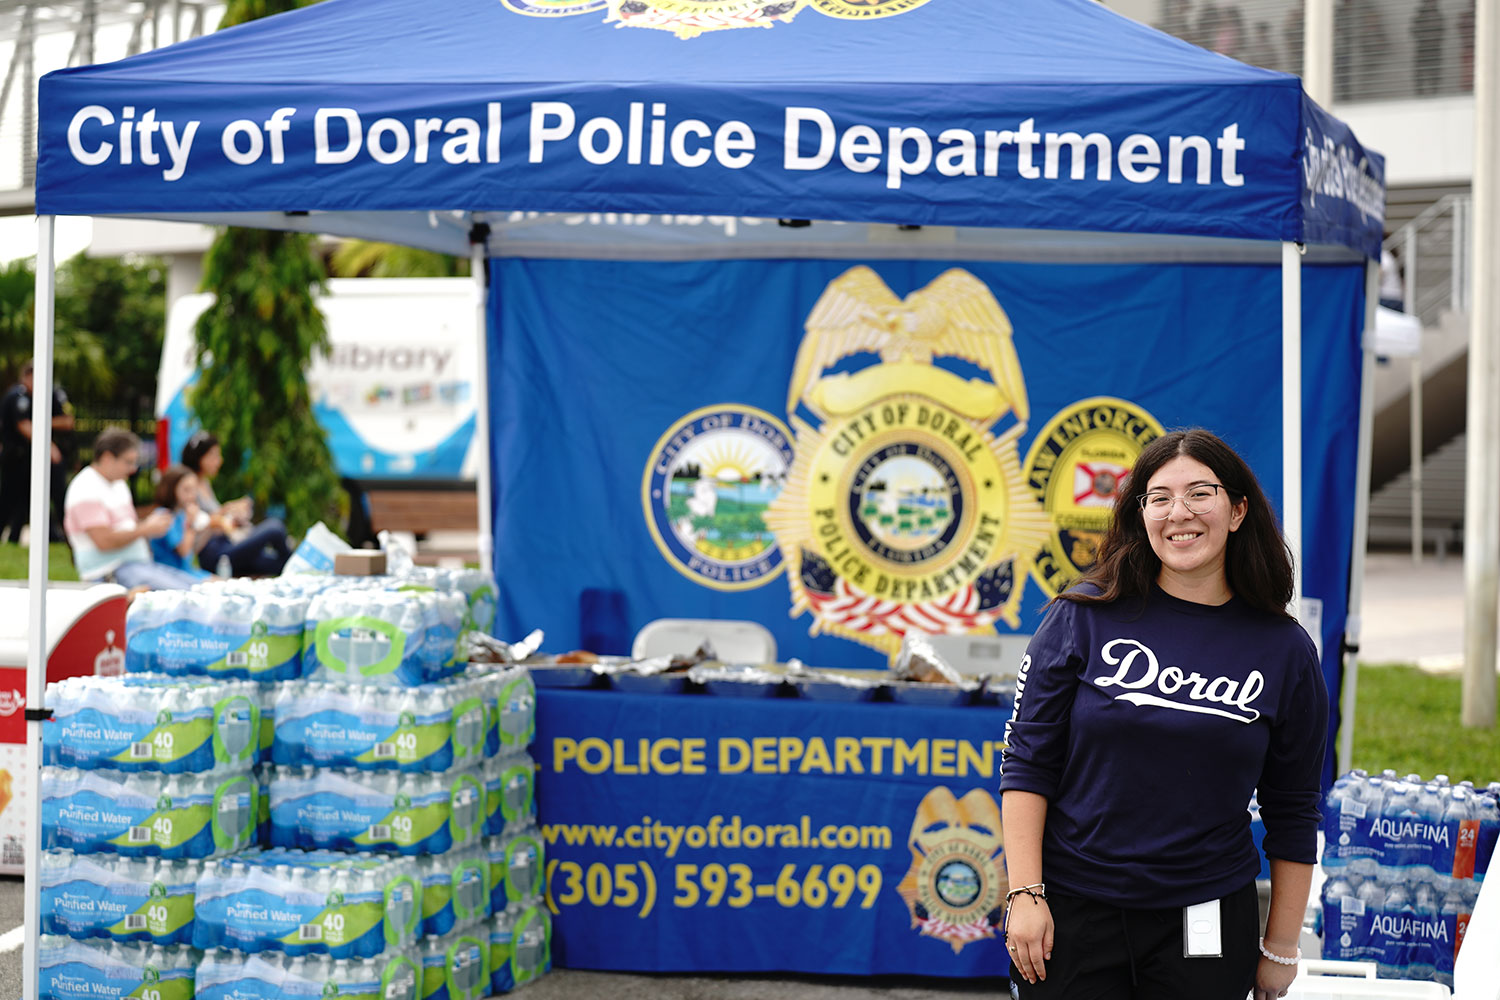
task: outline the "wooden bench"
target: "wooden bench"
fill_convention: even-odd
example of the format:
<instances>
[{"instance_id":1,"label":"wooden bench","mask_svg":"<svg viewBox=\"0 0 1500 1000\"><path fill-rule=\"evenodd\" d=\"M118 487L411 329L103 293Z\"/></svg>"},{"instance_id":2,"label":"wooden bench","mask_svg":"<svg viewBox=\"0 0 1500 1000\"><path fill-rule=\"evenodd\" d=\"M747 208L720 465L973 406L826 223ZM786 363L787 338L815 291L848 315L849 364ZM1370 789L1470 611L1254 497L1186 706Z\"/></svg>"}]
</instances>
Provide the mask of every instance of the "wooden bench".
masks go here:
<instances>
[{"instance_id":1,"label":"wooden bench","mask_svg":"<svg viewBox=\"0 0 1500 1000\"><path fill-rule=\"evenodd\" d=\"M383 530L409 532L420 537L439 531L476 531L478 527L477 497L474 491L375 489L365 491L372 534Z\"/></svg>"}]
</instances>

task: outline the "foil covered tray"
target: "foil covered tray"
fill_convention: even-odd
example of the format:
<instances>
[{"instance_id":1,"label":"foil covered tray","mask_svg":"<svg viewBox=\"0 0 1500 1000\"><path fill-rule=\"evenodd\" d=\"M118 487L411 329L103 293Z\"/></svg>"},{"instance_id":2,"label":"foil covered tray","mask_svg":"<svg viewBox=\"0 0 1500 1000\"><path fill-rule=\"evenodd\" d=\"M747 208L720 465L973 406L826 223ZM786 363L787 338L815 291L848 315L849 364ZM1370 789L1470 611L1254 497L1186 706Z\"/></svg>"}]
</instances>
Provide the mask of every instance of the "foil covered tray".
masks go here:
<instances>
[{"instance_id":1,"label":"foil covered tray","mask_svg":"<svg viewBox=\"0 0 1500 1000\"><path fill-rule=\"evenodd\" d=\"M787 677L784 669L778 669L776 665L756 665L709 663L696 666L687 671L689 678L693 683L701 685L707 694L726 697L755 698L776 697L781 694Z\"/></svg>"},{"instance_id":2,"label":"foil covered tray","mask_svg":"<svg viewBox=\"0 0 1500 1000\"><path fill-rule=\"evenodd\" d=\"M974 704L978 691L977 686L970 687L940 683L931 683L893 680L887 683L886 688L892 701L901 704L935 707L953 707Z\"/></svg>"}]
</instances>

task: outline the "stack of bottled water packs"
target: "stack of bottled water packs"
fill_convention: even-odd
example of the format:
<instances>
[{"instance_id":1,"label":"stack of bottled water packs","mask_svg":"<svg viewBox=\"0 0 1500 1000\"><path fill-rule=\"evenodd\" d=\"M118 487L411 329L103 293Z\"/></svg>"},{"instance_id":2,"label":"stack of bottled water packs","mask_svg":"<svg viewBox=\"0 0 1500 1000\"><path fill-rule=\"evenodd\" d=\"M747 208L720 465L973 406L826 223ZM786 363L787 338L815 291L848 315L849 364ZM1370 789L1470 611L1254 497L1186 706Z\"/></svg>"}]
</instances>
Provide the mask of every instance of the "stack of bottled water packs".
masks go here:
<instances>
[{"instance_id":1,"label":"stack of bottled water packs","mask_svg":"<svg viewBox=\"0 0 1500 1000\"><path fill-rule=\"evenodd\" d=\"M1436 981L1452 988L1454 963L1481 883L1491 864L1500 832L1500 781L1480 790L1467 781L1453 786L1444 774L1425 782L1416 774L1400 777L1391 769L1373 777L1358 769L1338 778L1327 796L1324 812L1323 958L1374 961L1380 978Z\"/></svg>"},{"instance_id":2,"label":"stack of bottled water packs","mask_svg":"<svg viewBox=\"0 0 1500 1000\"><path fill-rule=\"evenodd\" d=\"M192 998L198 953L192 950L195 890L206 861L252 846L257 828L259 788L251 769L262 752L261 688L252 682L199 679L185 681L158 675L141 674L115 678L75 678L48 686L47 700L54 717L43 729L41 893L43 903L39 970L43 997L151 995L166 998Z\"/></svg>"},{"instance_id":3,"label":"stack of bottled water packs","mask_svg":"<svg viewBox=\"0 0 1500 1000\"><path fill-rule=\"evenodd\" d=\"M127 620L127 676L79 679L48 689L56 720L45 728L43 911L43 997L118 995L226 1000L320 997L366 1000L473 1000L526 983L550 969L550 923L543 905L544 844L535 823L535 765L527 752L534 733L534 688L524 668L466 664L464 633L493 623L494 587L482 573L403 567L399 577L318 577L212 581L186 593L142 595Z\"/></svg>"}]
</instances>

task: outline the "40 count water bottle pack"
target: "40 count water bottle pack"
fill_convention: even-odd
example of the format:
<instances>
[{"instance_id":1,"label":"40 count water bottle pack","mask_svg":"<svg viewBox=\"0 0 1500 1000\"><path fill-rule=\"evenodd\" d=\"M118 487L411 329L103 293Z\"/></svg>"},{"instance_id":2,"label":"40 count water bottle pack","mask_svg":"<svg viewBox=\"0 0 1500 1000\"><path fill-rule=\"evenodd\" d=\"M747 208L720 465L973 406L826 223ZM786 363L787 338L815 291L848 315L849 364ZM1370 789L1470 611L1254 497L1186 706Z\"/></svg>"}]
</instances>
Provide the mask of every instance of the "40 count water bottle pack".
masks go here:
<instances>
[{"instance_id":1,"label":"40 count water bottle pack","mask_svg":"<svg viewBox=\"0 0 1500 1000\"><path fill-rule=\"evenodd\" d=\"M1481 882L1488 872L1500 833L1500 781L1481 789L1467 782L1452 786L1443 774L1430 781L1388 770L1375 777L1357 769L1339 778L1328 794L1324 810L1325 843L1322 864L1327 876L1322 895L1325 958L1374 961L1381 977L1429 980L1452 986L1454 965Z\"/></svg>"},{"instance_id":2,"label":"40 count water bottle pack","mask_svg":"<svg viewBox=\"0 0 1500 1000\"><path fill-rule=\"evenodd\" d=\"M520 986L549 970L551 927L543 896L544 844L535 824L535 764L526 752L534 732L534 688L524 669L468 667L461 636L493 618L493 588L476 574L411 571L398 578L285 577L270 581L221 581L182 595L145 594L128 617L127 677L79 678L48 687L54 718L44 729L41 983L44 999L146 996L163 999L278 1000L296 997L353 1000L472 1000Z\"/></svg>"}]
</instances>

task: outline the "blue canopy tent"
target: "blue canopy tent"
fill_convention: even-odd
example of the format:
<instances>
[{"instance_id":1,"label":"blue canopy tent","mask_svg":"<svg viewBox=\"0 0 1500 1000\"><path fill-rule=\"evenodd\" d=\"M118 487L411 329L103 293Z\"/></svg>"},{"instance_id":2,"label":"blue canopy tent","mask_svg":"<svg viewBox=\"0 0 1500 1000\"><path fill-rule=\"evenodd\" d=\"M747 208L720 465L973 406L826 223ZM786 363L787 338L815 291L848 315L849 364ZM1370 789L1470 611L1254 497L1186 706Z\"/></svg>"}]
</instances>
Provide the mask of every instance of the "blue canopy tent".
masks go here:
<instances>
[{"instance_id":1,"label":"blue canopy tent","mask_svg":"<svg viewBox=\"0 0 1500 1000\"><path fill-rule=\"evenodd\" d=\"M500 0L327 0L314 6L106 65L52 72L40 84L37 380L51 379L52 217L61 214L112 214L255 226L381 239L473 257L480 282L492 257L490 302L478 309L481 349L517 350L505 289L541 289L525 260L700 263L706 261L991 262L984 281L1024 287L1029 275L1000 265L1030 263L1259 269L1260 285L1242 299L1272 343L1248 363L1272 374L1252 417L1270 430L1258 464L1301 570L1305 519L1323 522L1329 503L1341 510L1334 532L1316 534L1326 673L1336 691L1348 608L1358 608L1348 569L1363 551L1363 519L1351 509L1367 486L1370 358L1358 359L1381 234L1384 162L1303 94L1298 78L1245 66L1133 23L1090 0L960 2L956 0ZM501 447L481 475L481 552L515 556L517 476ZM501 435L520 435L506 356L481 384L508 390L491 408L481 395L478 441L486 449L492 408ZM31 704L39 707L45 567L38 547L32 553ZM1336 385L1304 383L1306 358L1341 373ZM1302 300L1304 261L1321 274L1316 303ZM933 269L880 272L916 288ZM1182 311L1166 325L1211 322L1211 312ZM1152 293L1169 298L1192 280L1181 275ZM595 272L558 272L544 281L596 280ZM33 532L47 524L41 495L33 498ZM1168 350L1205 341L1178 331ZM1312 501L1304 497L1304 476L1323 484ZM1320 324L1304 341L1304 315ZM37 857L34 821L26 858ZM490 471L503 494L491 502Z\"/></svg>"}]
</instances>

